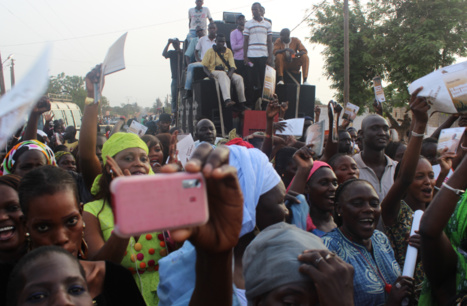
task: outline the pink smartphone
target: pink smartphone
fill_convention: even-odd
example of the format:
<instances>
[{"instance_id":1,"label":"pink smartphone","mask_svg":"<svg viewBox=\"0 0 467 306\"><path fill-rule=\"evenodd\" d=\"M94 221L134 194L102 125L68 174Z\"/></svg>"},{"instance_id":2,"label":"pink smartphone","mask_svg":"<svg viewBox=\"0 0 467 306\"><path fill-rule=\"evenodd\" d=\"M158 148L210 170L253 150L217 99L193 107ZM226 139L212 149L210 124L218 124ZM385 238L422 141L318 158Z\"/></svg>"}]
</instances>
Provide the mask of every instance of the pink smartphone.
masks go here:
<instances>
[{"instance_id":1,"label":"pink smartphone","mask_svg":"<svg viewBox=\"0 0 467 306\"><path fill-rule=\"evenodd\" d=\"M128 237L145 233L195 226L205 224L209 219L206 186L203 176L199 173L192 174L183 172L184 173L162 174L139 176L118 177L111 182L110 189L112 196L112 204L115 221L115 232L122 237Z\"/></svg>"}]
</instances>

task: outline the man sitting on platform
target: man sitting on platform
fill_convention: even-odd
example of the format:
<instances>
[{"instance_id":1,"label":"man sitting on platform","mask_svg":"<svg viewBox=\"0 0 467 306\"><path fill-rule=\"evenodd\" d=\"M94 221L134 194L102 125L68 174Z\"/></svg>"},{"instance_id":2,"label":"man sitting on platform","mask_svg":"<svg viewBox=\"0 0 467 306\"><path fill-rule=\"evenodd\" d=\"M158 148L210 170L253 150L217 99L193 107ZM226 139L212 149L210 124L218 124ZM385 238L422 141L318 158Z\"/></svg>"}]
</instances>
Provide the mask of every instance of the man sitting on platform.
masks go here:
<instances>
[{"instance_id":1,"label":"man sitting on platform","mask_svg":"<svg viewBox=\"0 0 467 306\"><path fill-rule=\"evenodd\" d=\"M205 53L202 62L204 70L210 79L217 79L224 101L226 107L231 107L237 103L231 100L230 92L231 80L232 80L236 89L240 104L237 104L239 110L243 110L248 109L243 105L246 101L244 90L243 78L239 75L235 73L236 68L233 56L232 51L225 46L226 40L224 34L218 34L216 44Z\"/></svg>"},{"instance_id":2,"label":"man sitting on platform","mask_svg":"<svg viewBox=\"0 0 467 306\"><path fill-rule=\"evenodd\" d=\"M278 78L278 85L284 84L283 77L285 69L295 74L298 74L302 66L303 79L304 85L310 85L307 81L309 65L309 60L306 49L298 38L290 37L290 29L281 29L280 36L275 42L273 52L275 56L275 66Z\"/></svg>"}]
</instances>

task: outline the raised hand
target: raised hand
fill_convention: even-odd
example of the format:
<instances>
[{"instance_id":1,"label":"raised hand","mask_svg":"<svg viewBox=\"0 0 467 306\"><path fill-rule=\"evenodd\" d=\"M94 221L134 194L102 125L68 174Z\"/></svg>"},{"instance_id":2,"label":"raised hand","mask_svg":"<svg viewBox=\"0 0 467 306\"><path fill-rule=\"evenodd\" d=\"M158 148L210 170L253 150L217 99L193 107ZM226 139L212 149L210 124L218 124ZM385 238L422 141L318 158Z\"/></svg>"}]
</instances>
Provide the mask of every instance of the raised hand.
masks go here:
<instances>
[{"instance_id":1,"label":"raised hand","mask_svg":"<svg viewBox=\"0 0 467 306\"><path fill-rule=\"evenodd\" d=\"M273 124L273 128L275 132L276 131L284 132L285 130L286 124L287 126L286 122L281 122L282 121L278 122L274 122Z\"/></svg>"},{"instance_id":2,"label":"raised hand","mask_svg":"<svg viewBox=\"0 0 467 306\"><path fill-rule=\"evenodd\" d=\"M311 170L313 166L313 157L314 153L310 147L305 146L296 151L293 156L293 159L296 163L298 167L299 168Z\"/></svg>"},{"instance_id":3,"label":"raised hand","mask_svg":"<svg viewBox=\"0 0 467 306\"><path fill-rule=\"evenodd\" d=\"M412 93L411 97L410 106L409 104L411 111L412 109L413 117L416 123L421 123L426 124L428 120L428 113L427 113L430 108L425 97L419 97L418 94L423 88L424 87L420 87Z\"/></svg>"},{"instance_id":4,"label":"raised hand","mask_svg":"<svg viewBox=\"0 0 467 306\"><path fill-rule=\"evenodd\" d=\"M94 98L94 83L99 83L100 77L102 72L101 71L101 64L95 66L90 72L88 72L85 78L85 83L87 92L87 96L90 97ZM99 89L102 91L103 87Z\"/></svg>"},{"instance_id":5,"label":"raised hand","mask_svg":"<svg viewBox=\"0 0 467 306\"><path fill-rule=\"evenodd\" d=\"M37 115L39 115L45 112L46 112L50 111L51 107L50 99L46 95L42 97L41 98L38 102L33 110L33 113Z\"/></svg>"},{"instance_id":6,"label":"raised hand","mask_svg":"<svg viewBox=\"0 0 467 306\"><path fill-rule=\"evenodd\" d=\"M53 112L46 112L48 113L44 113L43 116L46 122L48 122L52 121L54 116Z\"/></svg>"}]
</instances>

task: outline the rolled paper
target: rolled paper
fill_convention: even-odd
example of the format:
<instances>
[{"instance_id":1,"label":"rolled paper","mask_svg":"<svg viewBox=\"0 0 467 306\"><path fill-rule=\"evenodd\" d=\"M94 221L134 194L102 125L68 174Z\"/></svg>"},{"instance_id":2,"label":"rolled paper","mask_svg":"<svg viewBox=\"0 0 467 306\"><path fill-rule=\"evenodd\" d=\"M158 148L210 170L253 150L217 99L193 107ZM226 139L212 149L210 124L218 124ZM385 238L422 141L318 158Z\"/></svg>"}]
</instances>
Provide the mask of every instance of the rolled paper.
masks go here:
<instances>
[{"instance_id":1,"label":"rolled paper","mask_svg":"<svg viewBox=\"0 0 467 306\"><path fill-rule=\"evenodd\" d=\"M409 245L408 244L405 260L403 271L402 275L404 276L413 277L417 259L418 249L417 249ZM411 229L410 236L414 235L415 231L419 231L420 221L424 211L418 210L414 212L413 217L412 227ZM405 298L400 305L407 306L409 302L409 298Z\"/></svg>"},{"instance_id":2,"label":"rolled paper","mask_svg":"<svg viewBox=\"0 0 467 306\"><path fill-rule=\"evenodd\" d=\"M409 245L408 244L405 260L403 271L402 275L404 276L413 277L416 263L417 259L418 251L417 249ZM412 227L411 229L410 236L414 235L416 230L417 232L419 229L420 221L423 214L423 210L418 210L414 212L413 217Z\"/></svg>"}]
</instances>

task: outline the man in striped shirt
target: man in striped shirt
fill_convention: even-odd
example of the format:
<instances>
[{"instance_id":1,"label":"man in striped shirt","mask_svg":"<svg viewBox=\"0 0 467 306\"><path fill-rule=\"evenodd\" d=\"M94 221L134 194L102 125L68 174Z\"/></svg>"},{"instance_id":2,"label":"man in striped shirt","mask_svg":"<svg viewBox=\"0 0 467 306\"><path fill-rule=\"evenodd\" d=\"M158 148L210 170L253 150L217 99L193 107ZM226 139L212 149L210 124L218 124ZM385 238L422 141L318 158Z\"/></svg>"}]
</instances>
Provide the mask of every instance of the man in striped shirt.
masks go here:
<instances>
[{"instance_id":1,"label":"man in striped shirt","mask_svg":"<svg viewBox=\"0 0 467 306\"><path fill-rule=\"evenodd\" d=\"M253 19L248 21L245 25L243 34L244 36L244 59L245 65L253 66L253 80L255 89L259 89L259 95L254 96L260 96L262 92L264 80L266 64L273 66L273 56L272 49L273 51L272 36L272 25L261 17L261 3L255 2L252 6Z\"/></svg>"}]
</instances>

